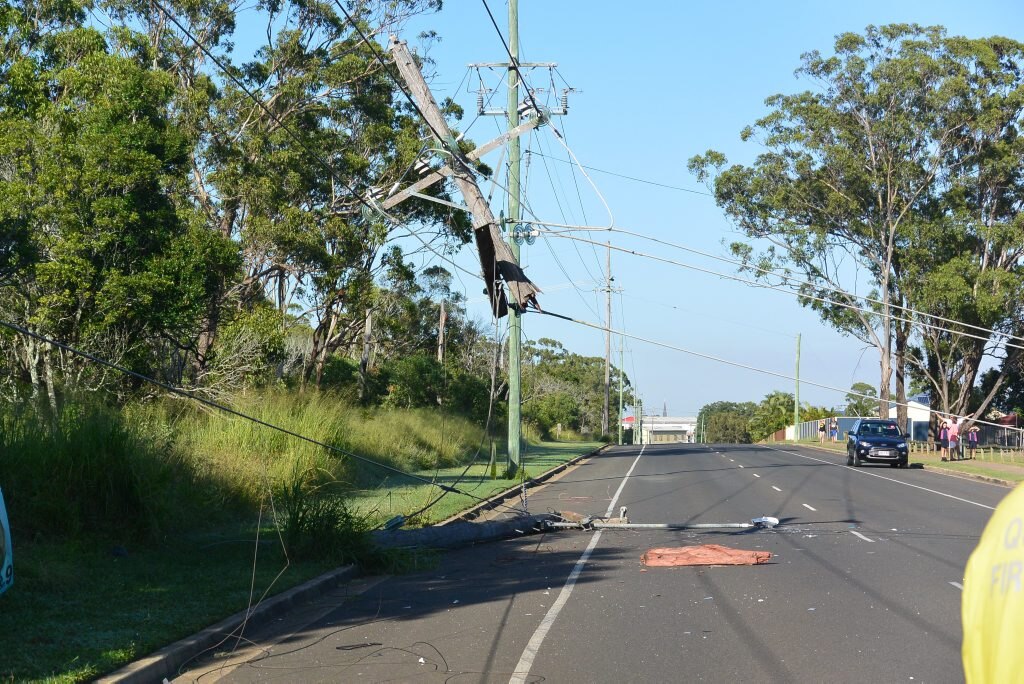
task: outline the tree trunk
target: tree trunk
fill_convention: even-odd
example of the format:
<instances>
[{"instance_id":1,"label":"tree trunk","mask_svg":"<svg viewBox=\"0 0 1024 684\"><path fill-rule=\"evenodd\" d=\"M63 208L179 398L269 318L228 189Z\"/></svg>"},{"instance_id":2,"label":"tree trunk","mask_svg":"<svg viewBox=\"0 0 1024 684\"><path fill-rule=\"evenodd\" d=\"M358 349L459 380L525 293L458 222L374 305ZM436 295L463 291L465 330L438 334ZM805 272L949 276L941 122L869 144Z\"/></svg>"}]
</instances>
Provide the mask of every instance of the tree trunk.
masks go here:
<instances>
[{"instance_id":1,"label":"tree trunk","mask_svg":"<svg viewBox=\"0 0 1024 684\"><path fill-rule=\"evenodd\" d=\"M896 326L895 349L895 373L897 412L897 422L901 430L906 430L908 425L908 413L906 389L906 369L907 365L906 354L910 330L910 323L898 322Z\"/></svg>"},{"instance_id":2,"label":"tree trunk","mask_svg":"<svg viewBox=\"0 0 1024 684\"><path fill-rule=\"evenodd\" d=\"M879 397L879 418L883 419L888 418L890 398L891 397L890 386L892 378L892 367L891 363L890 350L887 348L883 350L879 350L880 354L880 374Z\"/></svg>"}]
</instances>

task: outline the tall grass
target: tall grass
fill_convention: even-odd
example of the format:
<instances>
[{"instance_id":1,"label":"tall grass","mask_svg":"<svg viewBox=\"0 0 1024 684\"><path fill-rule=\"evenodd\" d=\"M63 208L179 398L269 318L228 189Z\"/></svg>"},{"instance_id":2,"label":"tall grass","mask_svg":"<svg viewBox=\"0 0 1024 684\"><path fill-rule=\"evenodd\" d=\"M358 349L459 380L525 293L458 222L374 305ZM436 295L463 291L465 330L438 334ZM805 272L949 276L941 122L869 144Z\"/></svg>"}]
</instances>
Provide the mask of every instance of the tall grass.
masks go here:
<instances>
[{"instance_id":1,"label":"tall grass","mask_svg":"<svg viewBox=\"0 0 1024 684\"><path fill-rule=\"evenodd\" d=\"M137 419L94 401L75 401L56 418L39 413L30 405L0 407L0 484L4 489L15 530L33 537L75 536L92 532L124 538L156 537L181 518L182 514L202 505L202 490L194 480L167 427Z\"/></svg>"},{"instance_id":2,"label":"tall grass","mask_svg":"<svg viewBox=\"0 0 1024 684\"><path fill-rule=\"evenodd\" d=\"M173 529L190 529L258 511L272 491L314 499L322 495L334 497L356 488L396 485L400 480L393 472L235 416L201 410L176 400L113 409L90 400L71 402L56 420L27 407L0 406L0 482L18 528L33 535L68 536L90 533L137 538L155 538ZM238 410L275 426L407 472L460 465L473 456L482 439L482 430L465 419L430 410L369 410L351 406L329 394L270 391L240 396L233 405Z\"/></svg>"}]
</instances>

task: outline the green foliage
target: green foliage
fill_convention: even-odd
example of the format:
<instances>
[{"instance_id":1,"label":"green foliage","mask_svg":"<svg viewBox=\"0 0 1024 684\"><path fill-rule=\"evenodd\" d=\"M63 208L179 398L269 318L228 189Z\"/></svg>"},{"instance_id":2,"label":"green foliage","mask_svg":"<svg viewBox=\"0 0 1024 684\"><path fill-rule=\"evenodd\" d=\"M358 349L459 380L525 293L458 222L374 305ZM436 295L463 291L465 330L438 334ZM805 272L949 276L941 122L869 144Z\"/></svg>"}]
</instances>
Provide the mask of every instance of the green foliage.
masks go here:
<instances>
[{"instance_id":1,"label":"green foliage","mask_svg":"<svg viewBox=\"0 0 1024 684\"><path fill-rule=\"evenodd\" d=\"M340 565L348 563L360 563L375 555L366 520L353 514L340 492L333 491L329 475L310 468L305 468L297 461L289 478L277 486L273 500L287 554L297 560L330 560Z\"/></svg>"},{"instance_id":2,"label":"green foliage","mask_svg":"<svg viewBox=\"0 0 1024 684\"><path fill-rule=\"evenodd\" d=\"M205 482L194 476L174 442L172 433L136 414L125 414L90 400L69 404L54 420L30 406L0 405L0 450L4 455L4 492L13 519L22 538L71 538L82 535L99 535L121 540L155 539L189 518L189 511L210 511L204 500Z\"/></svg>"},{"instance_id":3,"label":"green foliage","mask_svg":"<svg viewBox=\"0 0 1024 684\"><path fill-rule=\"evenodd\" d=\"M878 400L870 398L878 395L875 387L867 383L858 382L851 385L851 393L846 395L846 399L845 416L858 416L869 417L878 415L879 405Z\"/></svg>"},{"instance_id":4,"label":"green foliage","mask_svg":"<svg viewBox=\"0 0 1024 684\"><path fill-rule=\"evenodd\" d=\"M601 430L604 401L604 359L599 357L583 357L566 349L556 340L543 338L534 343L527 343L523 349L523 417L539 426L548 436L557 424L561 423L563 429L573 430L585 434L594 434ZM612 366L610 384L617 389L621 375L624 390L624 403L632 391L631 382L622 370ZM624 407L618 405L618 391L612 393L609 409L609 426L613 428Z\"/></svg>"},{"instance_id":5,"label":"green foliage","mask_svg":"<svg viewBox=\"0 0 1024 684\"><path fill-rule=\"evenodd\" d=\"M703 432L701 441L709 443L751 443L751 438L748 425L757 407L753 402L738 403L721 401L703 406L699 411L697 419L698 426L703 426Z\"/></svg>"},{"instance_id":6,"label":"green foliage","mask_svg":"<svg viewBox=\"0 0 1024 684\"><path fill-rule=\"evenodd\" d=\"M427 353L419 352L410 356L394 359L388 362L382 369L381 373L387 380L387 394L384 398L384 406L391 408L416 408L437 405L444 392L445 377L443 367Z\"/></svg>"},{"instance_id":7,"label":"green foliage","mask_svg":"<svg viewBox=\"0 0 1024 684\"><path fill-rule=\"evenodd\" d=\"M794 394L776 391L769 394L760 402L750 418L748 428L752 441L757 442L767 438L775 432L793 423L795 402Z\"/></svg>"},{"instance_id":8,"label":"green foliage","mask_svg":"<svg viewBox=\"0 0 1024 684\"><path fill-rule=\"evenodd\" d=\"M741 134L744 139L755 139L765 148L752 166L730 166L722 153L711 151L690 160L690 168L701 180L713 180L716 200L749 239L732 249L758 277L767 277L766 268L795 270L807 284L798 286L804 304L813 307L825 321L877 349L880 359L880 401L888 400L893 369L900 397L907 368L932 385L932 393L945 409L964 414L986 348L993 340L946 333L949 319L989 329L1016 329L1021 313L1023 275L1018 255L1024 243L1024 178L1018 173L1024 141L1019 134L1024 108L1024 44L1000 37L974 40L947 36L942 28L898 24L837 36L833 57L807 51L797 74L815 83L813 90L768 98L769 113ZM847 280L852 272L870 278L870 305L842 292L864 291ZM908 317L905 307L931 313ZM915 332L910 323L931 324Z\"/></svg>"}]
</instances>

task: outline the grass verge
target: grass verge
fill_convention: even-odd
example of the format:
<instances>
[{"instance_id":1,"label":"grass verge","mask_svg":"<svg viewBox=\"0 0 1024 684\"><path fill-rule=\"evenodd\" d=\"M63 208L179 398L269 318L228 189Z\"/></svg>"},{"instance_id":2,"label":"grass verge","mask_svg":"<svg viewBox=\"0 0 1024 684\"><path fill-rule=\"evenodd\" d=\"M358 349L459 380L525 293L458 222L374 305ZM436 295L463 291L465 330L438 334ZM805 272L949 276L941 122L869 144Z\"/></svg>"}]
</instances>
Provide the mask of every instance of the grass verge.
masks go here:
<instances>
[{"instance_id":1,"label":"grass verge","mask_svg":"<svg viewBox=\"0 0 1024 684\"><path fill-rule=\"evenodd\" d=\"M367 550L363 530L395 514L409 515L439 498L438 484L454 485L468 494L448 494L410 523L427 524L452 516L492 494L518 484L520 478L495 480L477 450L483 431L467 421L429 411L362 411L322 395L293 397L270 394L246 398L237 407L258 418L401 469L414 470L423 480L413 480L240 420L162 405L122 409L81 405L55 420L35 418L29 410L0 408L0 483L8 503L14 537L15 585L0 598L0 681L78 682L90 680L239 611L264 594L276 594L350 560L399 566L405 561ZM594 443L530 445L524 460L525 476L533 476L598 446Z\"/></svg>"}]
</instances>

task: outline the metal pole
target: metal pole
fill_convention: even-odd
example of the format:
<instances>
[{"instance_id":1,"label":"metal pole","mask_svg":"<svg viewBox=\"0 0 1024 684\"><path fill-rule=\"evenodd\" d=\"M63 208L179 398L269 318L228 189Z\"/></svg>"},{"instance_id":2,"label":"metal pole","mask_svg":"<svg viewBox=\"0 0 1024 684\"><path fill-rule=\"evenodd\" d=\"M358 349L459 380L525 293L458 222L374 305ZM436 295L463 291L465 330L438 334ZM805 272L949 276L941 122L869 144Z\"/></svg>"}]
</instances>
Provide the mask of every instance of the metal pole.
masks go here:
<instances>
[{"instance_id":1,"label":"metal pole","mask_svg":"<svg viewBox=\"0 0 1024 684\"><path fill-rule=\"evenodd\" d=\"M623 445L622 413L623 401L623 367L624 361L623 357L624 353L624 338L620 335L620 365L618 370L619 374L619 396L617 416L618 416L618 444Z\"/></svg>"},{"instance_id":2,"label":"metal pole","mask_svg":"<svg viewBox=\"0 0 1024 684\"><path fill-rule=\"evenodd\" d=\"M643 444L643 418L642 399L638 399L638 414L637 418L638 428L638 443Z\"/></svg>"},{"instance_id":3,"label":"metal pole","mask_svg":"<svg viewBox=\"0 0 1024 684\"><path fill-rule=\"evenodd\" d=\"M607 266L606 273L606 346L605 364L604 385L604 409L602 427L602 434L607 436L609 429L610 380L611 327L612 329L611 310L612 305L611 298L611 245L609 240L608 244L606 262Z\"/></svg>"},{"instance_id":4,"label":"metal pole","mask_svg":"<svg viewBox=\"0 0 1024 684\"><path fill-rule=\"evenodd\" d=\"M794 441L799 441L800 433L799 435L800 413L799 408L800 404L799 395L799 379L800 355L801 335L798 333L796 340L796 353L795 386L794 419Z\"/></svg>"},{"instance_id":5,"label":"metal pole","mask_svg":"<svg viewBox=\"0 0 1024 684\"><path fill-rule=\"evenodd\" d=\"M521 317L517 306L510 306L509 317L509 389L508 412L508 451L510 470L514 472L519 469L521 462L520 450L521 444ZM518 0L509 0L509 48L512 60L508 69L508 88L507 111L509 131L519 125L519 78L514 63L518 62L519 48L518 23ZM510 236L517 230L520 218L520 140L516 137L509 141L509 169L508 176ZM520 248L514 238L508 243L517 263L520 263Z\"/></svg>"}]
</instances>

